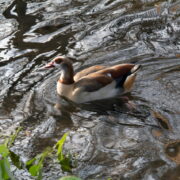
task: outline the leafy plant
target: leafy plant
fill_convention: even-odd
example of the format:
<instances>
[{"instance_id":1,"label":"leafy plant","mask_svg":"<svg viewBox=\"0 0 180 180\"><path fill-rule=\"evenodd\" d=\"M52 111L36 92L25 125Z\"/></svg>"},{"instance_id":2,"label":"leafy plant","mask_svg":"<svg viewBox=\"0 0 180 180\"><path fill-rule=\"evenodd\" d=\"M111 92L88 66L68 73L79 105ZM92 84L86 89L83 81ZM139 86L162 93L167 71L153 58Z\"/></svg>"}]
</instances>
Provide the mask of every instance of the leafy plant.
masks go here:
<instances>
[{"instance_id":1,"label":"leafy plant","mask_svg":"<svg viewBox=\"0 0 180 180\"><path fill-rule=\"evenodd\" d=\"M71 162L72 156L69 154L63 154L63 147L66 140L66 138L68 135L68 133L65 133L63 136L56 144L53 148L48 148L43 152L32 159L26 162L26 167L32 176L36 176L39 178L37 179L42 179L42 171L44 160L47 157L51 155L55 152L56 152L57 158L59 162L60 166L61 164L61 169L64 171L71 172L72 167Z\"/></svg>"},{"instance_id":2,"label":"leafy plant","mask_svg":"<svg viewBox=\"0 0 180 180\"><path fill-rule=\"evenodd\" d=\"M15 132L14 134L13 134L8 138L6 144L7 142L7 147L10 148L13 144L20 131L22 130L22 127L18 127L18 128Z\"/></svg>"},{"instance_id":3,"label":"leafy plant","mask_svg":"<svg viewBox=\"0 0 180 180\"><path fill-rule=\"evenodd\" d=\"M68 133L65 133L61 139L56 143L57 152L57 156L60 164L61 165L61 169L64 171L71 172L72 166L72 162L71 164L72 160L72 157L70 153L69 154L65 154L64 156L63 151L63 147L65 142L68 135Z\"/></svg>"},{"instance_id":4,"label":"leafy plant","mask_svg":"<svg viewBox=\"0 0 180 180\"><path fill-rule=\"evenodd\" d=\"M7 139L6 139L4 143L0 145L0 179L6 180L11 179L11 180L15 180L15 179L12 174L10 170L10 163L8 158L10 157L11 160L13 164L20 168L21 167L19 159L20 158L11 151L9 149L12 145L14 143L15 139L20 131L21 129L21 127L19 127L16 132Z\"/></svg>"},{"instance_id":5,"label":"leafy plant","mask_svg":"<svg viewBox=\"0 0 180 180\"><path fill-rule=\"evenodd\" d=\"M38 178L39 180L42 179L42 171L44 159L51 154L53 150L51 149L53 148L47 148L43 153L39 154L35 157L32 159L26 162L26 167L31 175L34 176L38 176L37 180Z\"/></svg>"},{"instance_id":6,"label":"leafy plant","mask_svg":"<svg viewBox=\"0 0 180 180\"><path fill-rule=\"evenodd\" d=\"M71 172L72 168L73 168L72 163L72 157L70 153L63 153L63 147L65 142L68 135L68 133L65 133L62 137L56 144L54 147L50 147L46 148L43 152L37 155L33 158L30 160L26 162L25 166L26 168L32 176L36 176L38 180L42 180L42 170L45 158L52 155L52 154L56 153L57 157L57 161L58 160L62 170L64 171ZM4 144L0 144L0 179L6 180L11 179L11 180L15 180L10 170L10 164L9 160L10 158L12 164L16 166L17 168L22 169L24 164L20 161L20 157L10 150L10 148L13 144L18 134L22 128L18 128L16 132L7 139L5 140ZM70 179L65 179L68 180L80 180L80 179L73 176L69 176Z\"/></svg>"},{"instance_id":7,"label":"leafy plant","mask_svg":"<svg viewBox=\"0 0 180 180\"><path fill-rule=\"evenodd\" d=\"M12 174L10 170L10 164L7 157L5 157L1 156L0 159L0 179L7 180L10 178L10 179L15 180L15 179Z\"/></svg>"},{"instance_id":8,"label":"leafy plant","mask_svg":"<svg viewBox=\"0 0 180 180\"><path fill-rule=\"evenodd\" d=\"M10 154L9 155L13 165L15 165L18 169L22 169L23 168L23 164L21 160L20 162L20 157L16 154L10 150L9 151Z\"/></svg>"}]
</instances>

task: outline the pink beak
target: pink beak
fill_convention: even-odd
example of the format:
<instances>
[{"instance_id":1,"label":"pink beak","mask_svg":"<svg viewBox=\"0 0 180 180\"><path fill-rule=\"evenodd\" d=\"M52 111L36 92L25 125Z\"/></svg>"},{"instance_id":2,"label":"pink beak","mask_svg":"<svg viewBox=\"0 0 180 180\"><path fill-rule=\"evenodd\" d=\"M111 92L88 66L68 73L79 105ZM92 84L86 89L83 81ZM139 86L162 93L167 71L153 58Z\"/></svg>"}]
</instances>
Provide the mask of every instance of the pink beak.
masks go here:
<instances>
[{"instance_id":1,"label":"pink beak","mask_svg":"<svg viewBox=\"0 0 180 180\"><path fill-rule=\"evenodd\" d=\"M44 66L43 68L47 68L45 69L50 68L54 68L55 66L53 61L49 63Z\"/></svg>"}]
</instances>

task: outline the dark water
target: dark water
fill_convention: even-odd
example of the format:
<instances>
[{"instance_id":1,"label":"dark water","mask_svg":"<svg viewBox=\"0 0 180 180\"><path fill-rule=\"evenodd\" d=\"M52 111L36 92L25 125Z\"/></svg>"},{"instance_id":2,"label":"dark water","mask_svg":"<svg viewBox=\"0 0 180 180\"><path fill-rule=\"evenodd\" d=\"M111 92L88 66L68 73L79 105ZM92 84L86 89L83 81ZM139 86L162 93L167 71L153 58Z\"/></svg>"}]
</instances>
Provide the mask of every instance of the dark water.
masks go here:
<instances>
[{"instance_id":1,"label":"dark water","mask_svg":"<svg viewBox=\"0 0 180 180\"><path fill-rule=\"evenodd\" d=\"M6 137L20 125L24 127L15 143L13 151L21 156L24 161L43 151L45 147L52 146L65 132L70 131L70 135L64 147L72 152L77 154L78 166L72 173L84 179L97 179L104 180L110 178L114 180L124 179L147 180L175 180L180 178L180 93L180 2L176 0L133 0L129 1L121 0L72 0L38 0L20 1L0 0L0 8L0 80L0 134ZM57 79L59 74L58 70L48 71L40 71L39 68L58 55L64 55L74 58L74 69L78 70L92 65L99 64L109 65L121 63L133 63L142 64L143 68L138 75L136 84L131 94L127 95L136 107L132 110L128 108L125 102L113 99L79 105L75 105L64 101L61 106L59 111L53 108L57 101L55 89ZM43 179L54 180L64 175L57 164L51 162L46 165L43 174ZM32 179L27 172L14 169L14 173L17 179Z\"/></svg>"}]
</instances>

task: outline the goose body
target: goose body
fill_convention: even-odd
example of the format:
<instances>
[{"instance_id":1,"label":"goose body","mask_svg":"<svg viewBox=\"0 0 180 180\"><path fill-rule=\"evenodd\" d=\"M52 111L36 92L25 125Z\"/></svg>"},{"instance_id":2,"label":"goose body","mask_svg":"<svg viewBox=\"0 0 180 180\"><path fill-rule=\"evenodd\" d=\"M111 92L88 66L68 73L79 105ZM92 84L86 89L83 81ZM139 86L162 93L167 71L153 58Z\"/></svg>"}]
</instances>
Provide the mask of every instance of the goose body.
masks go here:
<instances>
[{"instance_id":1,"label":"goose body","mask_svg":"<svg viewBox=\"0 0 180 180\"><path fill-rule=\"evenodd\" d=\"M57 93L61 96L63 96L77 103L82 103L97 100L103 99L110 98L123 94L130 91L132 87L135 80L136 74L140 67L140 65L128 64L122 64L116 65L109 67L96 65L85 69L79 72L74 75L74 72L71 61L67 57L60 56L55 58L55 59L45 66L45 68L59 67L61 72L59 79L57 83Z\"/></svg>"}]
</instances>

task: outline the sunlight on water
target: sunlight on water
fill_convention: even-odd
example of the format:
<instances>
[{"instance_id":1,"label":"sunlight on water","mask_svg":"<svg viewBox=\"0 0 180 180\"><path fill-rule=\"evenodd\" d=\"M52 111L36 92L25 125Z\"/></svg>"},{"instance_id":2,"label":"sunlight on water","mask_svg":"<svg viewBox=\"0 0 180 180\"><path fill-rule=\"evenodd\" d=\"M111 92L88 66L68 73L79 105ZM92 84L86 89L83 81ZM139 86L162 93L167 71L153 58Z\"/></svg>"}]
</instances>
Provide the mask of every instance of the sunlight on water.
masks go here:
<instances>
[{"instance_id":1,"label":"sunlight on water","mask_svg":"<svg viewBox=\"0 0 180 180\"><path fill-rule=\"evenodd\" d=\"M179 21L180 5L178 1L143 0L139 1L111 0L96 0L92 1L84 0L67 1L65 0L57 1L46 0L40 1L36 0L26 1L20 0L16 1L2 0L0 4L0 24L0 130L1 140L9 135L19 126L24 126L12 149L16 153L26 160L41 152L48 146L52 146L65 132L71 131L64 148L77 155L78 165L72 172L83 179L138 179L178 179L180 176L178 167L180 154L179 142L180 134L179 118L180 112L179 90L180 50L180 25ZM120 63L131 63L142 64L143 68L138 74L135 86L131 94L126 94L135 108L131 109L125 101L117 99L110 99L78 105L56 96L56 82L59 76L59 70L42 70L41 67L58 55L70 56L73 60L75 71L78 71L86 67L98 64L105 65L112 65ZM55 162L47 165L43 173L43 179L53 180L65 175ZM20 179L33 179L23 170L14 170L14 175Z\"/></svg>"}]
</instances>

